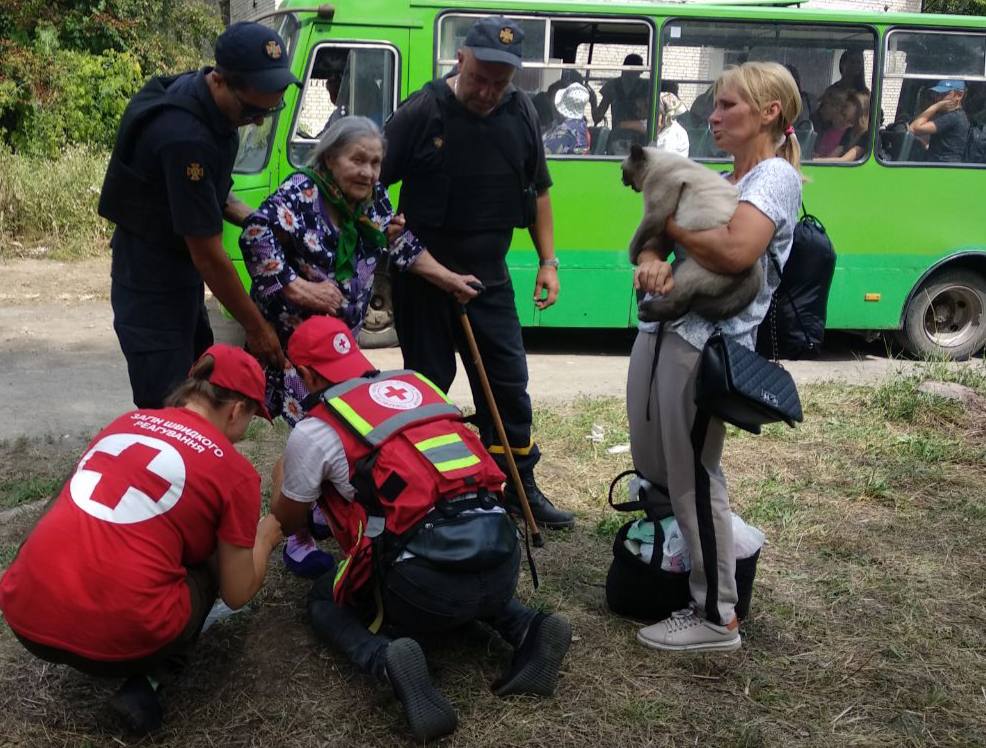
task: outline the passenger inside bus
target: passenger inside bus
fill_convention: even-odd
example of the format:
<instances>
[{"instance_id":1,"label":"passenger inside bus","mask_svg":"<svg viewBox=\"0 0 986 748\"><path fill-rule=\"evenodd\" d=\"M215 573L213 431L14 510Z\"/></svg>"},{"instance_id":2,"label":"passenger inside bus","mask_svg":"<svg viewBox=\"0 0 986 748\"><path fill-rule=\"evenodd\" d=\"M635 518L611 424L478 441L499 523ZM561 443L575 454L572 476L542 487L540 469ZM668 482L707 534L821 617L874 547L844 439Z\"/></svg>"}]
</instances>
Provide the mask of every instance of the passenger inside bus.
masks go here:
<instances>
[{"instance_id":1,"label":"passenger inside bus","mask_svg":"<svg viewBox=\"0 0 986 748\"><path fill-rule=\"evenodd\" d=\"M863 53L859 50L846 50L841 56L839 62L840 78L824 91L822 97L835 90L856 91L869 91L865 77Z\"/></svg>"},{"instance_id":2,"label":"passenger inside bus","mask_svg":"<svg viewBox=\"0 0 986 748\"><path fill-rule=\"evenodd\" d=\"M962 162L970 127L969 119L962 106L966 91L965 81L953 79L940 81L929 90L934 96L934 102L920 113L909 125L909 131L918 138L927 137L927 161L946 163Z\"/></svg>"},{"instance_id":3,"label":"passenger inside bus","mask_svg":"<svg viewBox=\"0 0 986 748\"><path fill-rule=\"evenodd\" d=\"M599 126L612 106L612 129L609 152L614 154L629 152L629 145L633 143L644 144L647 132L647 111L650 91L649 82L642 78L642 70L623 70L619 77L609 80L602 86L600 101L590 88L590 96L593 124ZM638 54L632 53L625 56L623 66L644 66L643 58Z\"/></svg>"},{"instance_id":4,"label":"passenger inside bus","mask_svg":"<svg viewBox=\"0 0 986 748\"><path fill-rule=\"evenodd\" d=\"M828 156L816 156L814 160L824 162L850 162L862 159L866 155L869 129L869 118L870 96L867 92L850 91L846 93L845 105L842 110L842 122L848 124L840 141L832 150Z\"/></svg>"},{"instance_id":5,"label":"passenger inside bus","mask_svg":"<svg viewBox=\"0 0 986 748\"><path fill-rule=\"evenodd\" d=\"M819 134L814 149L814 157L828 157L841 155L837 150L843 138L854 122L854 110L850 104L850 91L846 89L829 87L820 99L813 123L816 130Z\"/></svg>"},{"instance_id":6,"label":"passenger inside bus","mask_svg":"<svg viewBox=\"0 0 986 748\"><path fill-rule=\"evenodd\" d=\"M543 134L545 153L556 155L582 155L589 152L590 144L588 127L584 114L590 99L589 91L582 83L575 82L564 88L555 90L554 108L556 112L556 123Z\"/></svg>"}]
</instances>

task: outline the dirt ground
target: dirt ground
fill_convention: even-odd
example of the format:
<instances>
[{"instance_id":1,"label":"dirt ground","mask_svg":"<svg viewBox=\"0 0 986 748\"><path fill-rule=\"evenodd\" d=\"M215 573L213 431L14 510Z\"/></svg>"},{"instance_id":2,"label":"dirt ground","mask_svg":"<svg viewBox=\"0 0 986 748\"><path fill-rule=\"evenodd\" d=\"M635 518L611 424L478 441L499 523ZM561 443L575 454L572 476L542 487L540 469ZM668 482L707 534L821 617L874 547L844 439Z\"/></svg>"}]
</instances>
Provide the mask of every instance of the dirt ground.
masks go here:
<instances>
[{"instance_id":1,"label":"dirt ground","mask_svg":"<svg viewBox=\"0 0 986 748\"><path fill-rule=\"evenodd\" d=\"M544 369L532 364L532 383L558 394L563 378L589 382L587 358L601 367L591 377L593 398L549 398L537 390L536 427L545 455L538 472L547 493L579 514L576 531L552 534L536 556L543 586L535 593L525 571L517 594L536 608L563 612L573 623L575 637L555 698L495 698L488 686L509 663L510 651L492 632L479 625L425 645L434 679L458 709L460 727L444 746L897 746L982 745L986 727L986 637L983 627L986 518L986 413L919 394L914 380L885 364L877 387L813 383L799 373L807 420L798 430L770 426L760 438L730 431L724 461L734 509L767 533L742 651L724 656L671 657L644 650L633 639L639 624L610 614L604 599L614 531L629 518L606 508L608 481L630 465L628 454L610 449L627 444L627 420L619 395L625 380L625 339L590 357L554 340L543 344ZM0 625L0 746L370 746L410 745L397 704L387 690L372 686L312 634L303 608L308 583L288 575L275 555L266 586L245 611L205 632L190 669L164 690L167 726L152 738L131 741L113 721L104 703L117 683L93 681L70 670L36 661ZM20 328L0 327L4 421L25 416L35 427L0 436L0 568L8 564L52 491L63 482L89 435L84 424L107 422L105 391L120 387L120 376L80 358L119 355L106 325L105 260L64 266L28 263L1 267L7 271L0 321L19 320ZM240 447L266 478L286 439L285 428L257 423ZM71 415L72 430L36 425L50 399L63 411L91 401ZM986 375L978 368L938 368L939 375L960 378L986 397ZM8 388L11 376L34 383L34 391ZM851 354L827 365L850 372ZM127 408L125 370L119 411ZM862 365L879 357L864 348Z\"/></svg>"},{"instance_id":2,"label":"dirt ground","mask_svg":"<svg viewBox=\"0 0 986 748\"><path fill-rule=\"evenodd\" d=\"M101 258L68 263L26 258L0 263L0 275L5 279L0 294L0 403L25 405L6 408L0 422L0 440L92 433L118 414L132 407L125 364L112 328L112 311L109 304L109 258ZM554 404L568 402L580 395L623 397L633 331L552 330L547 328L526 333L531 395L535 403ZM914 364L892 356L878 341L869 345L856 336L832 334L827 341L825 355L817 361L799 361L786 364L799 384L818 381L877 382L898 372L911 370ZM219 340L240 343L242 334L237 325L221 316L213 299L210 304L214 329ZM369 351L369 357L381 370L403 367L398 348ZM453 399L467 408L473 401L465 377L459 375L450 392Z\"/></svg>"}]
</instances>

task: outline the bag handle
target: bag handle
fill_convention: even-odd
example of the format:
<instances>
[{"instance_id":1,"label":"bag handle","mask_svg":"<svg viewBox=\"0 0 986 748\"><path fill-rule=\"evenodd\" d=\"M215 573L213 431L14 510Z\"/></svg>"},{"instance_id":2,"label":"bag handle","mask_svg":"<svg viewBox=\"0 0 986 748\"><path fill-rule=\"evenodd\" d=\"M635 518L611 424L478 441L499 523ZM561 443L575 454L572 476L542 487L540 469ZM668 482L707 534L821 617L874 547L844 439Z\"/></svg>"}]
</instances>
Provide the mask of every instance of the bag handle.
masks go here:
<instances>
[{"instance_id":1,"label":"bag handle","mask_svg":"<svg viewBox=\"0 0 986 748\"><path fill-rule=\"evenodd\" d=\"M624 478L632 474L643 479L639 472L634 469L628 469L618 474L611 482L608 493L608 502L612 509L619 512L643 511L649 520L659 524L660 519L653 515L655 510L652 502L639 499L618 503L614 501L614 491L618 483ZM662 494L670 498L668 488L660 484L654 483L649 481L650 485Z\"/></svg>"}]
</instances>

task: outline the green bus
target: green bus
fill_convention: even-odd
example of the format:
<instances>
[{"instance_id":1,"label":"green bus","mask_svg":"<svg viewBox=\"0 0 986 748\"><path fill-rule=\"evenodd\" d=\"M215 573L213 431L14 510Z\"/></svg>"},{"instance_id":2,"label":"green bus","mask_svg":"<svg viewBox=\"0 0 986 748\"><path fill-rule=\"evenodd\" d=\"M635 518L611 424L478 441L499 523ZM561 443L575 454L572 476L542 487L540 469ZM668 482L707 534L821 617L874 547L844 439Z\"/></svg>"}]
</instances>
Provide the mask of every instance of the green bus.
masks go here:
<instances>
[{"instance_id":1,"label":"green bus","mask_svg":"<svg viewBox=\"0 0 986 748\"><path fill-rule=\"evenodd\" d=\"M908 125L936 97L932 89L945 80L963 82L968 141L974 145L986 116L986 18L839 11L790 6L789 2L736 0L715 5L545 0L343 0L336 6L304 7L304 0L288 0L267 19L283 33L303 88L287 91L285 110L262 125L243 128L233 191L249 204L257 205L304 160L331 117L360 113L382 124L403 99L427 81L450 71L467 28L479 16L497 13L512 17L525 29L524 64L514 83L532 97L545 126L552 124L554 93L564 81L582 80L600 96L608 82L620 77L632 84L642 132L630 132L613 120L613 108L585 107L592 140L588 154L549 155L557 253L560 259L562 291L557 305L539 312L531 298L538 260L527 232L517 231L508 259L522 324L533 327L626 328L636 324L636 306L626 248L641 215L641 197L622 186L619 164L634 138L644 143L654 140L659 92L675 91L687 110L676 119L689 136L689 156L721 171L729 167L709 136L710 85L725 66L749 60L775 60L790 67L800 86L805 114L795 126L804 152L805 208L824 223L839 255L826 317L828 329L892 332L910 353L967 358L986 345L986 165L971 147L944 163ZM835 115L843 101L834 90L854 90L856 104L867 107L862 147L842 153L847 122ZM366 325L366 343L393 340L386 277L380 277ZM226 247L248 284L233 226L227 226Z\"/></svg>"}]
</instances>

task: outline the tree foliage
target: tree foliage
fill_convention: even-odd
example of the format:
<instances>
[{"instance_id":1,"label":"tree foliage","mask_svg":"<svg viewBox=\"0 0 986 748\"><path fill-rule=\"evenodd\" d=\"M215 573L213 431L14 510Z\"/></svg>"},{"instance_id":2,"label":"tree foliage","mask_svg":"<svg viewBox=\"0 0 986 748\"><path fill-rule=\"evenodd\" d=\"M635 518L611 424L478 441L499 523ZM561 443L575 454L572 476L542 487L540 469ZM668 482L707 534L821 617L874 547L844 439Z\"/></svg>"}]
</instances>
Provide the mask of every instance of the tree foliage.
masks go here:
<instances>
[{"instance_id":1,"label":"tree foliage","mask_svg":"<svg viewBox=\"0 0 986 748\"><path fill-rule=\"evenodd\" d=\"M195 68L211 55L212 43L223 27L217 8L200 0L4 0L0 8L0 140L20 152L51 155L71 143L109 147L122 110L147 76Z\"/></svg>"},{"instance_id":2,"label":"tree foliage","mask_svg":"<svg viewBox=\"0 0 986 748\"><path fill-rule=\"evenodd\" d=\"M923 5L923 11L927 13L955 14L956 15L986 15L986 0L924 0Z\"/></svg>"}]
</instances>

